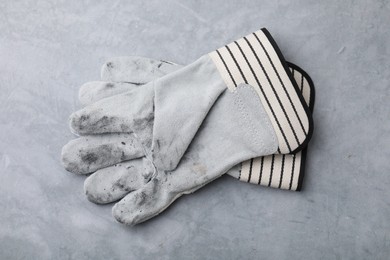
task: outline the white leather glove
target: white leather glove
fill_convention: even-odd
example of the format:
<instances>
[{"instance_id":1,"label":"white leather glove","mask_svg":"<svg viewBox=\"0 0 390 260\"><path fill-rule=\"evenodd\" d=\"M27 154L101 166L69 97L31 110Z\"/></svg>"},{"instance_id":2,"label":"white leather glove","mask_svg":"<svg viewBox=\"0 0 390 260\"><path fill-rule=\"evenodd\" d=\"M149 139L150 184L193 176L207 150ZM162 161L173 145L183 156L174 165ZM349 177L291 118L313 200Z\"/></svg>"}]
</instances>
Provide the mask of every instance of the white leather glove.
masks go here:
<instances>
[{"instance_id":1,"label":"white leather glove","mask_svg":"<svg viewBox=\"0 0 390 260\"><path fill-rule=\"evenodd\" d=\"M209 54L221 77L230 90L225 92L212 109L210 113L187 152L183 160L175 171L163 171L153 165L153 158L148 160L151 167L145 167L145 163L135 160L118 165L122 170L115 170L111 167L105 168L90 176L86 182L86 190L90 200L100 203L105 203L115 201L129 193L130 198L140 192L130 192L134 190L141 190L150 186L153 179L158 188L162 186L161 180L168 180L169 186L173 185L172 190L168 189L168 194L176 194L160 205L156 205L149 209L140 211L145 213L135 216L125 210L115 211L120 206L115 207L113 211L118 220L130 224L134 224L145 220L161 211L180 195L191 192L219 176L251 154L255 157L277 152L291 152L301 150L306 144L311 132L311 118L296 85L293 81L288 68L275 44L266 31L259 31ZM222 155L231 147L242 148L225 155L229 158L216 163L215 156ZM261 147L252 148L251 138L261 142ZM77 151L77 145L70 146L64 148L64 155L68 151ZM118 95L111 98L104 99L94 104L96 108L104 101L116 98L122 95ZM150 193L145 199L153 198L161 202L161 199ZM229 134L220 129L220 135L216 130L219 126L229 130ZM202 180L197 179L200 172L205 175ZM142 138L139 143L145 149L145 142ZM150 84L127 93L137 92ZM258 132L259 137L254 137L252 131ZM213 151L213 147L218 148L215 154L208 152ZM257 109L257 102L261 102L261 108ZM192 171L197 174L197 178L191 175ZM234 119L233 121L223 121L227 118ZM183 172L184 176L178 177L179 172ZM239 90L235 91L237 85L241 86ZM198 164L203 167L190 167ZM200 160L195 157L203 155ZM122 201L133 201L126 198ZM210 129L203 125L211 125ZM221 144L217 144L214 140L218 140ZM243 115L241 110L247 110ZM125 212L124 215L117 212ZM267 123L271 130L266 127ZM209 141L207 146L205 140ZM212 160L211 162L202 160ZM191 162L189 166L186 162ZM136 140L139 140L138 134Z\"/></svg>"}]
</instances>

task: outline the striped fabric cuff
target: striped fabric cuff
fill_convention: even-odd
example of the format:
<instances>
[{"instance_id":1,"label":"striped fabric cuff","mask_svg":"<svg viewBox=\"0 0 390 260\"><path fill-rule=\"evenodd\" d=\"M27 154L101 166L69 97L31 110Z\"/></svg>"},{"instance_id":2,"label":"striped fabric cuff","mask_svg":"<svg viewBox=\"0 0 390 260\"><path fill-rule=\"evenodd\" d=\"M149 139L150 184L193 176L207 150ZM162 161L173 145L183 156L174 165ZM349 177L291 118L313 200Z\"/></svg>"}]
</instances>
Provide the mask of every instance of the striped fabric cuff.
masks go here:
<instances>
[{"instance_id":1,"label":"striped fabric cuff","mask_svg":"<svg viewBox=\"0 0 390 260\"><path fill-rule=\"evenodd\" d=\"M289 69L280 51L272 37L266 29L262 29L233 42L209 54L216 66L222 78L229 89L233 90L241 83L252 85L255 89L270 119L276 134L278 141L278 154L286 154L298 152L307 145L312 133L312 119L308 108L301 95Z\"/></svg>"},{"instance_id":2,"label":"striped fabric cuff","mask_svg":"<svg viewBox=\"0 0 390 260\"><path fill-rule=\"evenodd\" d=\"M305 165L307 150L306 146L302 151L289 155L273 155L262 157L252 159L242 163L240 174L237 179L245 182L282 189L297 191L301 190L305 169ZM314 105L315 92L314 85L309 75L301 68L289 62L288 65L297 84L298 84L300 93L302 93L305 101L308 105L310 111L313 111Z\"/></svg>"}]
</instances>

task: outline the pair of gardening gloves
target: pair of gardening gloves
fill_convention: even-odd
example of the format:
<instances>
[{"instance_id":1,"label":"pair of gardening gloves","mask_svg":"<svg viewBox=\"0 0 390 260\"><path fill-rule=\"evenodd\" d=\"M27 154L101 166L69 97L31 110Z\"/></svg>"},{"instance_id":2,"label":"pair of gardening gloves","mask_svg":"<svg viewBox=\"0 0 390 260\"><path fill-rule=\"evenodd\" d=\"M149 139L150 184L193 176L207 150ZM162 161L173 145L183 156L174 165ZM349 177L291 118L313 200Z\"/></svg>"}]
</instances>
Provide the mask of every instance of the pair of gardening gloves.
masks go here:
<instances>
[{"instance_id":1,"label":"pair of gardening gloves","mask_svg":"<svg viewBox=\"0 0 390 260\"><path fill-rule=\"evenodd\" d=\"M288 190L300 190L303 176L306 147L311 136L313 127L311 113L314 100L314 88L309 76L296 65L286 62L272 37L264 28L201 57L187 66L135 56L114 58L104 64L101 73L101 81L88 82L80 88L79 98L83 108L70 115L70 129L77 137L62 148L62 162L66 170L76 174L89 175L84 182L85 193L90 201L99 204L116 203L111 211L115 219L124 224L135 225L156 216L183 194L190 194L226 173L241 181Z\"/></svg>"}]
</instances>

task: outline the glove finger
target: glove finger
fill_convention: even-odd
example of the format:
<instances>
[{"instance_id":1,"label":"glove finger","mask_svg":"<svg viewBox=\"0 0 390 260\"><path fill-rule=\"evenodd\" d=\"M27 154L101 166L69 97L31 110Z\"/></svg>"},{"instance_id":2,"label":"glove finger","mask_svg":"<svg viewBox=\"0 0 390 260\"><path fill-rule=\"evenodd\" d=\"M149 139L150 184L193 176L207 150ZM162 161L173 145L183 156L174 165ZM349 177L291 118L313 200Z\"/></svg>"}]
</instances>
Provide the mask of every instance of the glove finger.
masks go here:
<instances>
[{"instance_id":1,"label":"glove finger","mask_svg":"<svg viewBox=\"0 0 390 260\"><path fill-rule=\"evenodd\" d=\"M184 194L189 194L199 189L209 182L204 176L199 175L196 170L192 169L187 173L183 172L179 175L173 176L174 173L160 174L158 178L154 178L141 188L134 191L125 196L125 197L113 206L112 213L115 219L119 222L128 225L135 225L145 221L157 215L166 209L167 207Z\"/></svg>"},{"instance_id":2,"label":"glove finger","mask_svg":"<svg viewBox=\"0 0 390 260\"><path fill-rule=\"evenodd\" d=\"M114 82L94 81L86 83L80 87L79 94L79 99L82 105L85 106L91 104L104 98L110 97L119 94L135 89L140 85L132 84L133 83Z\"/></svg>"},{"instance_id":3,"label":"glove finger","mask_svg":"<svg viewBox=\"0 0 390 260\"><path fill-rule=\"evenodd\" d=\"M81 135L99 134L106 133L118 133L133 132L137 129L142 130L149 127L152 127L154 115L153 110L153 103L154 93L152 84L148 84L148 85L126 93L106 98L89 105L82 109L73 113L70 117L70 128L73 133Z\"/></svg>"},{"instance_id":4,"label":"glove finger","mask_svg":"<svg viewBox=\"0 0 390 260\"><path fill-rule=\"evenodd\" d=\"M142 147L133 134L103 134L105 135L86 136L75 139L71 141L62 148L62 162L66 170L78 174L87 174L103 168L123 161L141 157L145 155Z\"/></svg>"},{"instance_id":5,"label":"glove finger","mask_svg":"<svg viewBox=\"0 0 390 260\"><path fill-rule=\"evenodd\" d=\"M128 225L135 225L145 221L157 215L165 209L173 201L172 192L171 194L166 191L157 179L154 179L148 183L141 188L129 194L113 206L112 213L118 222Z\"/></svg>"},{"instance_id":6,"label":"glove finger","mask_svg":"<svg viewBox=\"0 0 390 260\"><path fill-rule=\"evenodd\" d=\"M151 172L145 172L143 159L137 159L126 162L102 169L89 176L84 183L84 190L89 201L99 204L104 204L113 202L119 200L129 193L142 187L150 178Z\"/></svg>"},{"instance_id":7,"label":"glove finger","mask_svg":"<svg viewBox=\"0 0 390 260\"><path fill-rule=\"evenodd\" d=\"M103 81L116 82L127 82L132 83L137 85L144 84L153 80L161 77L177 70L183 66L171 62L159 60L136 56L127 56L125 57L115 57L109 60L102 66L101 71L101 78Z\"/></svg>"}]
</instances>

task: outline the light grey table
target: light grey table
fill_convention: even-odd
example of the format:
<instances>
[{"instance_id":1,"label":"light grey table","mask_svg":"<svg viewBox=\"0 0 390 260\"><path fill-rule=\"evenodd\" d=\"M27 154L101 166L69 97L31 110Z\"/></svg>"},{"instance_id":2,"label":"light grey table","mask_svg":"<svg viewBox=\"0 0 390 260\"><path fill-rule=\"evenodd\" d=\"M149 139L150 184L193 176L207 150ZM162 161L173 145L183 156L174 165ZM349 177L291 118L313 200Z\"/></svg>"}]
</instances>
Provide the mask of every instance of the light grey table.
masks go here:
<instances>
[{"instance_id":1,"label":"light grey table","mask_svg":"<svg viewBox=\"0 0 390 260\"><path fill-rule=\"evenodd\" d=\"M390 1L302 1L172 1L87 1L1 0L0 8L0 259L302 259L388 259L390 254ZM227 176L216 181L192 195L183 197L157 218L132 228L118 224L110 215L111 206L98 206L88 202L83 193L83 177L68 173L61 167L59 159L62 146L73 137L67 126L67 117L78 107L77 92L81 83L98 79L101 64L110 56L139 55L165 59L181 63L189 63L201 55L262 27L267 27L274 36L287 59L307 70L316 84L315 130L308 156L304 190L300 193L282 191L239 182Z\"/></svg>"}]
</instances>

